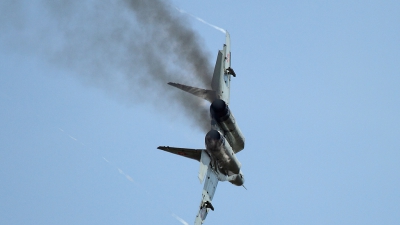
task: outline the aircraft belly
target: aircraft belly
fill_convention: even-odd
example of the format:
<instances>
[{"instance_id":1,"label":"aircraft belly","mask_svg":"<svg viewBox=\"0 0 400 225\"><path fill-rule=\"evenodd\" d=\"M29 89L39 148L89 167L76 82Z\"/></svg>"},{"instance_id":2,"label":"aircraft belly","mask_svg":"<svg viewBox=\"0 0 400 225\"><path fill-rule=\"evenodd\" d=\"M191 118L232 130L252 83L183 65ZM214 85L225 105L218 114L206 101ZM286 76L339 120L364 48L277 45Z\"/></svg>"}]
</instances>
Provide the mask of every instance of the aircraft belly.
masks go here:
<instances>
[{"instance_id":1,"label":"aircraft belly","mask_svg":"<svg viewBox=\"0 0 400 225\"><path fill-rule=\"evenodd\" d=\"M232 170L237 170L231 165L230 161L231 161L228 155L224 153L222 149L220 150L216 150L218 151L213 150L209 150L210 154L212 155L216 162L218 166L218 167L222 169L222 172L226 171L225 173L229 171L232 172Z\"/></svg>"}]
</instances>

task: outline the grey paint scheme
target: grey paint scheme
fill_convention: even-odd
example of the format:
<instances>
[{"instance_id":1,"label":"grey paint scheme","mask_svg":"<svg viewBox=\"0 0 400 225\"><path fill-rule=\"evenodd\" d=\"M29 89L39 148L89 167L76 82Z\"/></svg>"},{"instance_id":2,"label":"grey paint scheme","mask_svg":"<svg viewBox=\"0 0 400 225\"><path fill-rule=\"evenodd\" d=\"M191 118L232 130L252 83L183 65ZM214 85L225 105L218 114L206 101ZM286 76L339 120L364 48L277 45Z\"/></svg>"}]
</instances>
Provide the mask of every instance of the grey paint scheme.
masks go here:
<instances>
[{"instance_id":1,"label":"grey paint scheme","mask_svg":"<svg viewBox=\"0 0 400 225\"><path fill-rule=\"evenodd\" d=\"M244 178L240 169L241 165L235 154L244 148L244 137L239 128L228 106L230 101L230 85L231 77L236 75L231 66L230 35L226 31L226 41L222 50L218 51L216 63L211 84L212 90L203 89L172 82L168 83L170 85L208 101L220 107L210 107L211 121L210 126L210 130L205 137L205 145L206 149L200 149L178 148L166 146L159 146L158 149L199 161L200 165L198 176L201 184L205 178L199 210L195 220L195 225L202 225L209 211L215 209L211 202L215 193L218 181L228 181L238 186L242 186L244 182Z\"/></svg>"}]
</instances>

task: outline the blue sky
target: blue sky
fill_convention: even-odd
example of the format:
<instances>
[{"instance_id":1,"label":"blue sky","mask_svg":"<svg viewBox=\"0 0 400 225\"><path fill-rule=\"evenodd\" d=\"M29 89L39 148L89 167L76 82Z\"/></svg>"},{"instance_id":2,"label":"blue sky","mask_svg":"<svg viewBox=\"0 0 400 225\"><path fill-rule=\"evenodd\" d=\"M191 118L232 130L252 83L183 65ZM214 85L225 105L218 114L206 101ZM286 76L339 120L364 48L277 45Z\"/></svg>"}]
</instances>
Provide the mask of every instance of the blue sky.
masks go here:
<instances>
[{"instance_id":1,"label":"blue sky","mask_svg":"<svg viewBox=\"0 0 400 225\"><path fill-rule=\"evenodd\" d=\"M237 155L246 179L246 189L220 181L213 203L215 210L209 214L205 224L398 224L400 205L400 103L400 3L396 1L249 1L243 2L221 1L175 1L171 4L231 32L232 66L238 76L232 79L230 107L246 139L245 149ZM182 224L176 216L192 225L200 202L202 186L197 179L198 162L156 150L159 145L195 148L204 148L204 134L174 103L168 101L169 92L156 85L151 89L135 90L136 96L126 95L124 82L89 78L80 76L81 71L92 73L91 67L121 72L115 65L125 65L125 59L113 58L100 51L95 56L99 65L73 63L71 67L49 56L71 40L63 34L63 26L56 26L70 21L53 21L54 16L40 1L1 1L0 46L0 224ZM186 21L201 39L212 66L225 38L224 34L186 15L177 15ZM76 15L75 22L86 24L81 15L85 10L72 11L60 1L56 1L57 12ZM105 6L85 0L87 8L94 8L88 15ZM96 41L89 36L79 47L89 44L96 50ZM95 18L112 19L118 16L96 14ZM82 33L93 28L83 26ZM115 45L123 50L127 46Z\"/></svg>"}]
</instances>

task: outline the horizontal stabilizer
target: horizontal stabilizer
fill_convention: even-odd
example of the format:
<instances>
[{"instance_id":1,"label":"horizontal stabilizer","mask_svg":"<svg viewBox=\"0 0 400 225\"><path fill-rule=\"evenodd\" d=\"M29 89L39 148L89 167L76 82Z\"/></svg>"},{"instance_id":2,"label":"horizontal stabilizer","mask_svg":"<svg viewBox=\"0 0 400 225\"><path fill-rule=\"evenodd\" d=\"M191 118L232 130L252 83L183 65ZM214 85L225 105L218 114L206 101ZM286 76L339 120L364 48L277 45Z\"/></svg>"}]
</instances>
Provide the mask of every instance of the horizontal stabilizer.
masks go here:
<instances>
[{"instance_id":1,"label":"horizontal stabilizer","mask_svg":"<svg viewBox=\"0 0 400 225\"><path fill-rule=\"evenodd\" d=\"M192 94L196 96L204 99L210 102L211 103L216 99L216 95L215 91L198 88L180 84L179 83L175 83L169 82L168 84L175 87Z\"/></svg>"},{"instance_id":2,"label":"horizontal stabilizer","mask_svg":"<svg viewBox=\"0 0 400 225\"><path fill-rule=\"evenodd\" d=\"M195 160L200 161L201 157L201 153L203 149L194 149L182 148L178 148L166 146L159 146L157 149L163 150L171 153Z\"/></svg>"}]
</instances>

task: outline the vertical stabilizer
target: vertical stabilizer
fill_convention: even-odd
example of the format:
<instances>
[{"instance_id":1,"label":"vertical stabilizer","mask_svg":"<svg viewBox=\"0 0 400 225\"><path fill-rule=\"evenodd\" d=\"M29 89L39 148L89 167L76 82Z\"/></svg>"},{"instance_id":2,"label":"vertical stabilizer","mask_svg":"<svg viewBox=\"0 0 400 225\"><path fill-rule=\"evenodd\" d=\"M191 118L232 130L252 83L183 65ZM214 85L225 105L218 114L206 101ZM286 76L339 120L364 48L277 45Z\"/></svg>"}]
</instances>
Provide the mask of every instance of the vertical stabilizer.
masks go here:
<instances>
[{"instance_id":1,"label":"vertical stabilizer","mask_svg":"<svg viewBox=\"0 0 400 225\"><path fill-rule=\"evenodd\" d=\"M230 93L230 81L232 73L231 72L231 63L230 40L230 36L228 32L226 32L226 40L222 50L218 51L218 54L215 66L211 85L212 89L216 94L216 98L224 100L229 105Z\"/></svg>"}]
</instances>

